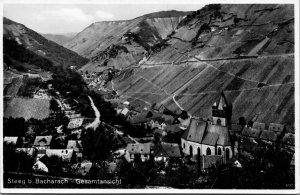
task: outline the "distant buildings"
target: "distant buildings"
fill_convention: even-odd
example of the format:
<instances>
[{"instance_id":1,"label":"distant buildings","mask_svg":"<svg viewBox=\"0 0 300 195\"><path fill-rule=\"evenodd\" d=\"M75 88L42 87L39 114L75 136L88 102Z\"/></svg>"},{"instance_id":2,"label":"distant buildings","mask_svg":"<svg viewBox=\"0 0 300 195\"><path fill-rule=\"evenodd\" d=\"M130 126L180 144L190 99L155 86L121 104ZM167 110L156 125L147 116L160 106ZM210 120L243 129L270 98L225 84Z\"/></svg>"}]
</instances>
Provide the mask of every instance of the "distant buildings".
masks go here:
<instances>
[{"instance_id":1,"label":"distant buildings","mask_svg":"<svg viewBox=\"0 0 300 195\"><path fill-rule=\"evenodd\" d=\"M43 150L47 149L50 149L50 145L52 140L52 136L36 136L33 146L38 149L40 150L45 149Z\"/></svg>"}]
</instances>

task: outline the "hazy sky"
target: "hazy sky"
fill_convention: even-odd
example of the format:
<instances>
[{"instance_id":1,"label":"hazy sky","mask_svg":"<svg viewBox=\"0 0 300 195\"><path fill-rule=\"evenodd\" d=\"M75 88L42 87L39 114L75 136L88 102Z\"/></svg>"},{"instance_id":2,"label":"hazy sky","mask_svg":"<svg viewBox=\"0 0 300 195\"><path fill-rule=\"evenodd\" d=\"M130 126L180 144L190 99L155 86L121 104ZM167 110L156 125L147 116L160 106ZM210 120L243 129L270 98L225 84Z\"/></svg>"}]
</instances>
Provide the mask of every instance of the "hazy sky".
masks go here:
<instances>
[{"instance_id":1,"label":"hazy sky","mask_svg":"<svg viewBox=\"0 0 300 195\"><path fill-rule=\"evenodd\" d=\"M56 33L54 34L73 32L79 32L92 23L100 21L121 20L133 19L134 18L149 13L153 12L170 10L189 11L193 11L199 9L204 5L201 4L4 4L4 16L19 23L21 23L30 28L40 33Z\"/></svg>"}]
</instances>

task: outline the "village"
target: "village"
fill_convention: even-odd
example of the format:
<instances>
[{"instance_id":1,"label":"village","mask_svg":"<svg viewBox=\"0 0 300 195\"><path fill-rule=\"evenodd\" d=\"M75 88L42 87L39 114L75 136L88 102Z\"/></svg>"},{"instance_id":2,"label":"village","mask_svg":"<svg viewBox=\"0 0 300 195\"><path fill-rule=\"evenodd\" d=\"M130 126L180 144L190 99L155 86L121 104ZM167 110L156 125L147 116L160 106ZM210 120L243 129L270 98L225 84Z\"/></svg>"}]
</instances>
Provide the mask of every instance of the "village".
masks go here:
<instances>
[{"instance_id":1,"label":"village","mask_svg":"<svg viewBox=\"0 0 300 195\"><path fill-rule=\"evenodd\" d=\"M32 168L33 172L41 174L52 174L48 167L50 162L48 157L55 156L70 164L70 169L64 171L76 177L85 177L90 175L95 162L93 162L83 155L82 133L90 128L95 129L101 124L113 131L113 139L119 140L118 149L110 151L113 157L105 161L110 174L117 176L119 171L118 164L120 161L125 160L130 164L150 162L148 161L163 163L163 168L156 174L165 175L167 166L172 166L173 171L179 170L179 164L183 164L188 166L192 169L200 169L201 172L205 173L219 165L226 164L239 168L243 168L243 163L239 158L240 154L252 155L266 148L274 148L278 147L292 155L293 157L290 162L292 168L294 165L294 131L287 128L282 124L273 123L267 124L255 121L240 120L238 124L231 121L232 105L227 100L223 92L220 93L219 100L211 106L211 116L207 116L207 120L191 116L184 110L180 113L174 113L162 105L158 109L146 107L138 110L133 107L129 101L119 102L115 107L115 111L122 117L141 130L140 135L135 137L124 132L120 126L116 125L103 124L100 120L101 114L90 98L90 101L95 113L99 112L98 117L96 113L94 118L87 118L78 113L76 107L72 106L59 92L54 90L50 84L47 89L41 89L35 92L34 98L54 98L58 105L60 110L69 120L67 127L70 135L68 137L62 127L57 125L55 135L39 135L35 137L31 143L25 141L23 137L9 136L4 136L4 142L15 146L16 152L22 152L27 154L33 161ZM110 69L104 79L93 77L89 85L92 89L100 86L101 90L107 83L107 75L113 74ZM49 90L52 90L52 95L49 94ZM103 90L107 93L107 88ZM83 77L87 79L88 75Z\"/></svg>"}]
</instances>

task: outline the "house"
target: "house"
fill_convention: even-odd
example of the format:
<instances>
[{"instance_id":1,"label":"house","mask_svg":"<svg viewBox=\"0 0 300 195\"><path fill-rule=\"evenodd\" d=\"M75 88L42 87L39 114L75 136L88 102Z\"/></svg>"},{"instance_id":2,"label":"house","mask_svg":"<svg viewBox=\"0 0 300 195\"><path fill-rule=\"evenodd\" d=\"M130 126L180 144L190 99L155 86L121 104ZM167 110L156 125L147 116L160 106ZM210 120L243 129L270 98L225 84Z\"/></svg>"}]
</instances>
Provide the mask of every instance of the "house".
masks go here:
<instances>
[{"instance_id":1,"label":"house","mask_svg":"<svg viewBox=\"0 0 300 195\"><path fill-rule=\"evenodd\" d=\"M285 127L283 126L285 125L274 123L270 123L269 125L269 129L267 130L272 131L279 133L282 133L283 132Z\"/></svg>"},{"instance_id":2,"label":"house","mask_svg":"<svg viewBox=\"0 0 300 195\"><path fill-rule=\"evenodd\" d=\"M266 125L264 124L266 123L254 122L252 128L255 129L262 131L265 130Z\"/></svg>"},{"instance_id":3,"label":"house","mask_svg":"<svg viewBox=\"0 0 300 195\"><path fill-rule=\"evenodd\" d=\"M141 160L143 162L150 160L151 152L151 143L139 143L135 144L128 144L126 149L129 154L129 157L130 161L139 160Z\"/></svg>"},{"instance_id":4,"label":"house","mask_svg":"<svg viewBox=\"0 0 300 195\"><path fill-rule=\"evenodd\" d=\"M165 127L165 131L168 133L176 133L184 130L182 129L177 125L168 125Z\"/></svg>"},{"instance_id":5,"label":"house","mask_svg":"<svg viewBox=\"0 0 300 195\"><path fill-rule=\"evenodd\" d=\"M18 137L14 136L5 136L4 138L4 142L6 142L8 144L12 144L16 145L18 140Z\"/></svg>"},{"instance_id":6,"label":"house","mask_svg":"<svg viewBox=\"0 0 300 195\"><path fill-rule=\"evenodd\" d=\"M76 160L77 162L81 162L82 160L82 152L83 148L82 147L81 140L69 140L67 145L67 149L73 149L74 152L76 156Z\"/></svg>"},{"instance_id":7,"label":"house","mask_svg":"<svg viewBox=\"0 0 300 195\"><path fill-rule=\"evenodd\" d=\"M232 106L227 101L223 92L222 92L220 97L218 101L213 104L212 109L212 121L206 121L199 119L191 119L190 124L185 132L181 138L181 146L184 154L192 159L200 159L195 157L215 155L219 155L224 159L221 161L225 163L234 156L234 143L230 136L229 131L231 123L231 118Z\"/></svg>"},{"instance_id":8,"label":"house","mask_svg":"<svg viewBox=\"0 0 300 195\"><path fill-rule=\"evenodd\" d=\"M274 132L276 131L263 130L260 136L260 139L268 143L273 143L277 141L278 137L278 133Z\"/></svg>"},{"instance_id":9,"label":"house","mask_svg":"<svg viewBox=\"0 0 300 195\"><path fill-rule=\"evenodd\" d=\"M35 158L38 152L39 151L35 148L16 148L17 153L18 152L22 152L26 153L29 157Z\"/></svg>"},{"instance_id":10,"label":"house","mask_svg":"<svg viewBox=\"0 0 300 195\"><path fill-rule=\"evenodd\" d=\"M283 147L287 149L292 152L294 152L295 148L294 150L295 146L295 135L292 133L286 133L282 139L282 143Z\"/></svg>"},{"instance_id":11,"label":"house","mask_svg":"<svg viewBox=\"0 0 300 195\"><path fill-rule=\"evenodd\" d=\"M46 149L46 154L49 158L50 157L54 155L62 158L62 159L70 162L72 159L73 161L72 157L73 159L74 150L72 149Z\"/></svg>"},{"instance_id":12,"label":"house","mask_svg":"<svg viewBox=\"0 0 300 195\"><path fill-rule=\"evenodd\" d=\"M169 159L174 158L181 158L181 154L180 149L178 144L174 143L162 143L161 145L156 152L154 156L154 160L156 161L160 161L167 162Z\"/></svg>"},{"instance_id":13,"label":"house","mask_svg":"<svg viewBox=\"0 0 300 195\"><path fill-rule=\"evenodd\" d=\"M43 162L39 161L38 161L33 165L32 169L35 171L45 172L48 173L49 172L48 168Z\"/></svg>"},{"instance_id":14,"label":"house","mask_svg":"<svg viewBox=\"0 0 300 195\"><path fill-rule=\"evenodd\" d=\"M129 112L129 109L125 107L125 108L122 109L120 113L121 114L125 116L128 116Z\"/></svg>"},{"instance_id":15,"label":"house","mask_svg":"<svg viewBox=\"0 0 300 195\"><path fill-rule=\"evenodd\" d=\"M244 137L252 139L258 139L261 133L261 130L255 128L245 127L244 128L242 131L241 135Z\"/></svg>"},{"instance_id":16,"label":"house","mask_svg":"<svg viewBox=\"0 0 300 195\"><path fill-rule=\"evenodd\" d=\"M83 123L84 119L85 118L74 118L70 119L70 122L68 123L68 127L66 128L71 129L75 129L81 127Z\"/></svg>"},{"instance_id":17,"label":"house","mask_svg":"<svg viewBox=\"0 0 300 195\"><path fill-rule=\"evenodd\" d=\"M52 136L36 136L35 140L33 145L35 145L33 146L39 150L42 149L50 149L50 145L52 140Z\"/></svg>"}]
</instances>

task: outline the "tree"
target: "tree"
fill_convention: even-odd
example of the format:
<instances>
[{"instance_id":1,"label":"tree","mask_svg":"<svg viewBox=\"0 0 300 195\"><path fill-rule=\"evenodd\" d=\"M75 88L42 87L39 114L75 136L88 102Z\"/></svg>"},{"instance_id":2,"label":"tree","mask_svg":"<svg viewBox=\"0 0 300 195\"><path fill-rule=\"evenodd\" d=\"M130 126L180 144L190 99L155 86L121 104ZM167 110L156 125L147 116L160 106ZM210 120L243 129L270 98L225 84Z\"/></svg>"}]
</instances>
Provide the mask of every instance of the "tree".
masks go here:
<instances>
[{"instance_id":1,"label":"tree","mask_svg":"<svg viewBox=\"0 0 300 195\"><path fill-rule=\"evenodd\" d=\"M239 125L244 126L247 124L246 121L247 120L243 117L241 117L237 120L239 120Z\"/></svg>"},{"instance_id":2,"label":"tree","mask_svg":"<svg viewBox=\"0 0 300 195\"><path fill-rule=\"evenodd\" d=\"M3 132L4 136L25 136L25 134L28 130L28 125L23 117L18 118L14 118L10 117L8 118L4 118L3 128Z\"/></svg>"},{"instance_id":3,"label":"tree","mask_svg":"<svg viewBox=\"0 0 300 195\"><path fill-rule=\"evenodd\" d=\"M58 103L57 102L53 97L50 101L50 108L49 106L50 110L53 110L51 111L56 112L61 111L61 108L60 108Z\"/></svg>"}]
</instances>

